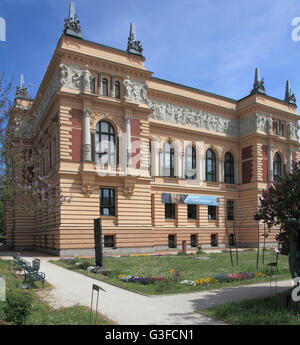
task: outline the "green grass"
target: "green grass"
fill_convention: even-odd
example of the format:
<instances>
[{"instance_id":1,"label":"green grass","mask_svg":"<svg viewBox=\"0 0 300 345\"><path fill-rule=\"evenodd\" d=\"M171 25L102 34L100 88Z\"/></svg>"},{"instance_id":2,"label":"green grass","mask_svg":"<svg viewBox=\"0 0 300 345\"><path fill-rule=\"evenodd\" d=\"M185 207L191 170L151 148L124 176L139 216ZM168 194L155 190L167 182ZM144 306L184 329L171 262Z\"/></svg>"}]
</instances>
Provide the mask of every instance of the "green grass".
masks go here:
<instances>
[{"instance_id":1,"label":"green grass","mask_svg":"<svg viewBox=\"0 0 300 345\"><path fill-rule=\"evenodd\" d=\"M239 252L239 266L235 261L232 267L229 252L203 254L209 258L208 260L198 260L195 255L143 256L125 256L113 258L104 257L104 267L112 271L111 275L105 276L88 272L77 267L62 260L54 261L54 263L108 283L114 284L126 289L133 291L151 295L160 294L182 293L233 286L269 281L269 277L262 277L241 281L214 284L206 286L188 286L172 282L143 285L135 283L125 282L120 281L117 276L121 274L143 277L159 277L172 278L171 269L177 270L181 272L181 276L180 280L195 280L202 278L210 277L216 274L224 273L255 272L269 273L269 268L266 264L275 260L275 256L274 251L266 251L265 256L265 266L261 262L262 257L260 254L260 261L258 269L256 269L256 251L250 249L249 251ZM279 256L278 280L290 279L288 261L286 256ZM95 265L94 259L88 259L91 266Z\"/></svg>"},{"instance_id":2,"label":"green grass","mask_svg":"<svg viewBox=\"0 0 300 345\"><path fill-rule=\"evenodd\" d=\"M247 300L240 302L234 302L216 306L208 309L198 311L215 318L220 319L230 324L241 325L300 325L300 314L291 311L285 310L276 304L274 296L273 298L263 298L251 300Z\"/></svg>"},{"instance_id":3,"label":"green grass","mask_svg":"<svg viewBox=\"0 0 300 345\"><path fill-rule=\"evenodd\" d=\"M95 313L92 314L92 323L90 320L90 311L88 307L76 305L69 308L62 308L54 310L38 296L35 292L40 291L40 287L37 283L37 288L28 290L22 289L23 281L11 268L12 264L7 261L0 260L0 274L5 277L7 294L10 292L30 295L32 299L32 311L25 323L27 325L86 325L95 324ZM101 325L107 325L114 323L98 314L96 324ZM6 321L5 317L4 308L7 302L0 302L0 320ZM46 282L45 287L49 289L52 286Z\"/></svg>"}]
</instances>

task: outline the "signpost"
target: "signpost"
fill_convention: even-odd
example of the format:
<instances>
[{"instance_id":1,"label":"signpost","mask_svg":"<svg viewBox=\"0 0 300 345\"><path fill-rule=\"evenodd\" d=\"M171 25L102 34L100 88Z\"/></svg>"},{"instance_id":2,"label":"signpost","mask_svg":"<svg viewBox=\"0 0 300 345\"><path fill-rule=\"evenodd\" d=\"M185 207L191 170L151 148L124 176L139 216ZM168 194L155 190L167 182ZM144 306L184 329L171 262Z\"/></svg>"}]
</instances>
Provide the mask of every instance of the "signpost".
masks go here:
<instances>
[{"instance_id":1,"label":"signpost","mask_svg":"<svg viewBox=\"0 0 300 345\"><path fill-rule=\"evenodd\" d=\"M99 304L99 291L101 290L105 292L107 292L104 289L99 286L95 284L93 284L92 289L91 301L90 318L90 323L92 323L92 313L93 303L93 299L94 291L98 292L97 293L96 310L95 321L95 325L97 321L98 306Z\"/></svg>"}]
</instances>

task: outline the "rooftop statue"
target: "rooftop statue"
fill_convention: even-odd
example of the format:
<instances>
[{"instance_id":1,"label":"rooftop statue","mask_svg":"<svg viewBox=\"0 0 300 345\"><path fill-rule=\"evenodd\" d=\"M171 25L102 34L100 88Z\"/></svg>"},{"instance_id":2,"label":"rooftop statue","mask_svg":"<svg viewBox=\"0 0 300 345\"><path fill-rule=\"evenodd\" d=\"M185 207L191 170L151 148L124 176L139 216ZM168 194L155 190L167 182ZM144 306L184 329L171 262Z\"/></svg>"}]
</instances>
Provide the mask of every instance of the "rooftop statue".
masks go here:
<instances>
[{"instance_id":1,"label":"rooftop statue","mask_svg":"<svg viewBox=\"0 0 300 345\"><path fill-rule=\"evenodd\" d=\"M127 52L132 53L138 55L142 55L143 51L143 49L141 43L141 42L136 40L136 34L135 27L134 23L131 23L130 30L130 34L128 40Z\"/></svg>"},{"instance_id":2,"label":"rooftop statue","mask_svg":"<svg viewBox=\"0 0 300 345\"><path fill-rule=\"evenodd\" d=\"M75 6L73 0L70 4L69 16L66 20L65 18L64 31L65 35L66 34L80 38L82 38L82 33L81 29L80 22L77 18L77 14L75 12Z\"/></svg>"}]
</instances>

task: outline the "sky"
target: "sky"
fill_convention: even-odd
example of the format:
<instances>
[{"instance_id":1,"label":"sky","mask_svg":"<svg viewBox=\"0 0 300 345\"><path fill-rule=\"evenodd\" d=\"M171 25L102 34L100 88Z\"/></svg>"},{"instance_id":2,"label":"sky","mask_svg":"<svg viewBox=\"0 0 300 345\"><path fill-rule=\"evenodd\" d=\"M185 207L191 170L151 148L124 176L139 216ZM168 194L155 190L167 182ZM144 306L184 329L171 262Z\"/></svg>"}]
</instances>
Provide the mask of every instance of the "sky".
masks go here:
<instances>
[{"instance_id":1,"label":"sky","mask_svg":"<svg viewBox=\"0 0 300 345\"><path fill-rule=\"evenodd\" d=\"M125 0L75 0L76 12L81 23L83 38L126 51L131 20L135 23L137 38L142 43L146 60L145 65L147 69L153 72L153 76L238 100L248 95L253 86L255 68L258 67L261 75L264 79L267 94L278 99L284 99L286 80L290 80L292 90L300 104L300 0ZM30 84L29 92L34 98L63 30L64 20L68 15L70 0L0 0L0 17L6 21L6 41L0 41L0 72L4 71L7 79L13 78L14 88L19 83L20 73L24 74L26 84Z\"/></svg>"}]
</instances>

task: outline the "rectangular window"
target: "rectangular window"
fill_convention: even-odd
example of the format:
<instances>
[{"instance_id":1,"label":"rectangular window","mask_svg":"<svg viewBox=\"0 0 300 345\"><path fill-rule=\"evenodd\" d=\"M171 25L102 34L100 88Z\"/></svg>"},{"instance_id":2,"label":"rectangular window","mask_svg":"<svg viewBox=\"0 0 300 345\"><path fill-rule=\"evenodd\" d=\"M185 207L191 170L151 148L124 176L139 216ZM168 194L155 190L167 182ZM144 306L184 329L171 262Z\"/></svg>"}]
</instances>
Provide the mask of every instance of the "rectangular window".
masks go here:
<instances>
[{"instance_id":1,"label":"rectangular window","mask_svg":"<svg viewBox=\"0 0 300 345\"><path fill-rule=\"evenodd\" d=\"M229 242L230 246L235 246L236 242L235 239L235 235L234 234L230 234L229 238Z\"/></svg>"},{"instance_id":2,"label":"rectangular window","mask_svg":"<svg viewBox=\"0 0 300 345\"><path fill-rule=\"evenodd\" d=\"M274 120L273 121L273 131L275 135L278 135L278 122Z\"/></svg>"},{"instance_id":3,"label":"rectangular window","mask_svg":"<svg viewBox=\"0 0 300 345\"><path fill-rule=\"evenodd\" d=\"M169 203L165 203L165 219L176 219L175 208L175 204Z\"/></svg>"},{"instance_id":4,"label":"rectangular window","mask_svg":"<svg viewBox=\"0 0 300 345\"><path fill-rule=\"evenodd\" d=\"M107 236L109 235L105 235L104 238L104 247L107 248L115 248L115 237L111 235Z\"/></svg>"},{"instance_id":5,"label":"rectangular window","mask_svg":"<svg viewBox=\"0 0 300 345\"><path fill-rule=\"evenodd\" d=\"M103 216L115 216L115 190L113 189L102 188L99 190L100 202L100 215Z\"/></svg>"},{"instance_id":6,"label":"rectangular window","mask_svg":"<svg viewBox=\"0 0 300 345\"><path fill-rule=\"evenodd\" d=\"M211 246L213 247L218 246L218 243L217 234L211 234Z\"/></svg>"},{"instance_id":7,"label":"rectangular window","mask_svg":"<svg viewBox=\"0 0 300 345\"><path fill-rule=\"evenodd\" d=\"M230 200L227 200L227 220L234 220L234 201Z\"/></svg>"},{"instance_id":8,"label":"rectangular window","mask_svg":"<svg viewBox=\"0 0 300 345\"><path fill-rule=\"evenodd\" d=\"M280 121L279 122L279 127L280 133L279 134L280 136L284 136L284 123Z\"/></svg>"},{"instance_id":9,"label":"rectangular window","mask_svg":"<svg viewBox=\"0 0 300 345\"><path fill-rule=\"evenodd\" d=\"M171 248L176 248L176 236L174 235L168 235L168 247Z\"/></svg>"},{"instance_id":10,"label":"rectangular window","mask_svg":"<svg viewBox=\"0 0 300 345\"><path fill-rule=\"evenodd\" d=\"M191 247L197 247L198 243L198 238L197 238L198 236L196 234L192 234L191 237Z\"/></svg>"},{"instance_id":11,"label":"rectangular window","mask_svg":"<svg viewBox=\"0 0 300 345\"><path fill-rule=\"evenodd\" d=\"M216 220L216 214L217 214L216 210L216 206L208 206L208 219L211 220Z\"/></svg>"},{"instance_id":12,"label":"rectangular window","mask_svg":"<svg viewBox=\"0 0 300 345\"><path fill-rule=\"evenodd\" d=\"M197 205L188 204L187 207L187 218L192 220L196 220L197 218Z\"/></svg>"}]
</instances>

